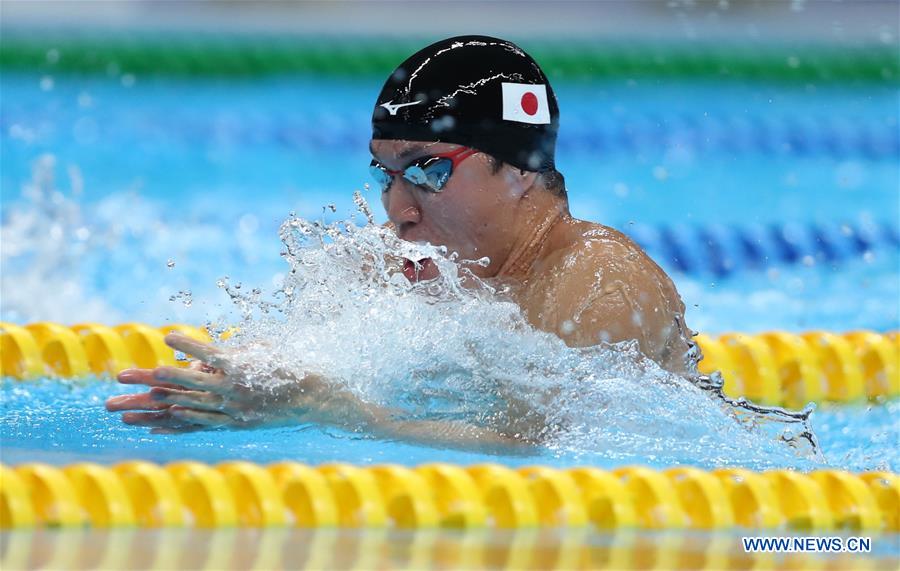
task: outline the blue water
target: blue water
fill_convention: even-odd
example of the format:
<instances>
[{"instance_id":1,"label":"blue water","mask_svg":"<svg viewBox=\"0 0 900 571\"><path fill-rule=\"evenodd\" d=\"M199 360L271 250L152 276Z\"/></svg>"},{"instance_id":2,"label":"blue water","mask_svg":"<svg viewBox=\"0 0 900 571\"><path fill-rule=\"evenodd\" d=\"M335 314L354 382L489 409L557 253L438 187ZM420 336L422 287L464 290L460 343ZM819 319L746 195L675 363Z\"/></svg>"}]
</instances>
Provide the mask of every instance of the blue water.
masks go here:
<instances>
[{"instance_id":1,"label":"blue water","mask_svg":"<svg viewBox=\"0 0 900 571\"><path fill-rule=\"evenodd\" d=\"M102 404L108 396L130 392L128 388L107 380L63 382L57 380L29 383L2 380L2 462L11 463L38 461L61 464L87 460L107 464L137 458L158 462L192 459L207 462L242 460L264 463L287 460L316 464L334 461L348 461L361 464L394 463L410 466L437 460L466 464L489 461L515 466L539 463L560 467L583 465L611 468L634 463L664 468L673 463L671 458L657 460L644 454L607 456L598 452L579 454L542 450L514 455L500 451L495 455L434 448L409 444L399 441L376 441L362 435L310 425L292 428L242 430L221 430L174 435L150 435L145 430L120 424L117 415L106 413ZM900 471L900 462L895 445L900 437L900 402L886 404L824 407L813 414L813 424L829 466L850 470L881 470ZM695 464L709 469L725 465L764 469L776 466L756 459L734 458L727 462L700 462L686 457L674 464Z\"/></svg>"},{"instance_id":2,"label":"blue water","mask_svg":"<svg viewBox=\"0 0 900 571\"><path fill-rule=\"evenodd\" d=\"M563 114L557 163L567 178L573 215L618 227L635 237L672 274L688 305L688 324L708 332L774 329L897 329L900 312L898 266L900 199L900 147L895 90L883 87L780 86L644 80L556 85ZM350 195L368 182L368 117L381 78L351 80L288 78L253 81L82 78L5 74L0 112L2 215L6 227L15 211L40 210L20 196L40 155L55 157L56 189L78 206L78 221L64 226L60 249L77 249L62 261L79 260L61 277L81 292L62 307L4 302L3 319L20 322L36 319L163 322L172 318L201 323L205 314L167 302L172 294L189 288L197 301L223 302L213 283L222 275L265 286L285 270L275 231L291 210L306 218L340 219L354 210ZM4 258L5 268L33 265L27 246L22 255ZM79 249L82 227L90 228L89 249ZM72 307L101 300L87 316Z\"/></svg>"},{"instance_id":3,"label":"blue water","mask_svg":"<svg viewBox=\"0 0 900 571\"><path fill-rule=\"evenodd\" d=\"M734 223L852 218L867 214L896 222L898 202L896 161L900 153L895 89L885 87L852 88L660 82L645 81L555 85L563 114L557 162L568 179L574 215L619 224L632 220L648 223L682 221ZM31 161L45 151L81 168L87 201L139 187L140 196L185 205L207 205L227 195L227 205L244 207L264 198L276 214L292 208L305 215L317 212L324 200L349 207L349 192L367 181L369 118L380 80L270 79L245 83L202 80L181 81L138 78L130 87L109 79L54 77L48 90L47 77L5 73L1 123L4 146L3 187L12 190L28 179Z\"/></svg>"},{"instance_id":4,"label":"blue water","mask_svg":"<svg viewBox=\"0 0 900 571\"><path fill-rule=\"evenodd\" d=\"M214 284L222 276L272 290L285 275L276 228L292 211L306 218L342 219L355 209L350 196L367 182L368 118L381 78L337 79L281 78L248 82L109 77L97 78L4 74L0 121L3 245L2 319L22 323L39 320L119 322L128 321L200 323L232 313L230 302ZM620 228L634 236L671 273L686 303L688 325L703 332L829 329L897 330L900 317L900 289L897 229L900 224L900 144L895 89L660 81L644 80L554 85L563 111L557 164L567 178L572 214ZM364 463L390 461L412 464L438 458L468 463L486 456L392 443L377 444L358 436L314 427L153 437L104 412L101 401L124 390L103 381L85 384L3 385L3 462L43 459L57 464L87 458L106 463L132 457L162 461L185 458L213 461L229 458L269 461L286 458L314 463L338 459ZM827 459L839 467L899 469L897 404L867 408L822 409L813 416ZM504 463L596 464L655 463L652 458L541 456L503 458ZM34 180L36 165L43 192L19 193Z\"/></svg>"}]
</instances>

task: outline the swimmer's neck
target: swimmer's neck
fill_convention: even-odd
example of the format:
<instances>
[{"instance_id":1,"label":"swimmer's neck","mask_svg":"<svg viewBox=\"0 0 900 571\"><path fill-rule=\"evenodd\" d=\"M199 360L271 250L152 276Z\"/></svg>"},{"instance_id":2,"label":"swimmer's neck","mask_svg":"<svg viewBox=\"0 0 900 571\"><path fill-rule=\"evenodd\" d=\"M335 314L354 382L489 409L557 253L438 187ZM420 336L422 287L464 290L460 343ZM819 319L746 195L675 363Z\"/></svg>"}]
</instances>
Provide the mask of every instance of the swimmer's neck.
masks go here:
<instances>
[{"instance_id":1,"label":"swimmer's neck","mask_svg":"<svg viewBox=\"0 0 900 571\"><path fill-rule=\"evenodd\" d=\"M525 281L536 261L542 258L552 246L554 229L560 226L559 222L570 219L566 201L546 191L539 189L531 189L522 199L517 207L518 213L515 219L515 236L506 259L494 277L498 278Z\"/></svg>"}]
</instances>

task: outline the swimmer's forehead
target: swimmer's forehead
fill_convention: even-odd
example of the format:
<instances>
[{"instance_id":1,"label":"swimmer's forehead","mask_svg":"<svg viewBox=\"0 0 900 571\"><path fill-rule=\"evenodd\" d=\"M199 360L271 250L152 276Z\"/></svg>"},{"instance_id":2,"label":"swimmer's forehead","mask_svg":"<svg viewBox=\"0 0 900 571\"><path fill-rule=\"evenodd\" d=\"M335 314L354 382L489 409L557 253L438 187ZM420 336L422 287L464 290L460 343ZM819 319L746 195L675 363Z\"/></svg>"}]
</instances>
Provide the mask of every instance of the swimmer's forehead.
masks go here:
<instances>
[{"instance_id":1,"label":"swimmer's forehead","mask_svg":"<svg viewBox=\"0 0 900 571\"><path fill-rule=\"evenodd\" d=\"M380 162L387 164L406 161L433 154L448 152L460 147L460 145L450 143L376 139L370 141L369 149L373 157Z\"/></svg>"}]
</instances>

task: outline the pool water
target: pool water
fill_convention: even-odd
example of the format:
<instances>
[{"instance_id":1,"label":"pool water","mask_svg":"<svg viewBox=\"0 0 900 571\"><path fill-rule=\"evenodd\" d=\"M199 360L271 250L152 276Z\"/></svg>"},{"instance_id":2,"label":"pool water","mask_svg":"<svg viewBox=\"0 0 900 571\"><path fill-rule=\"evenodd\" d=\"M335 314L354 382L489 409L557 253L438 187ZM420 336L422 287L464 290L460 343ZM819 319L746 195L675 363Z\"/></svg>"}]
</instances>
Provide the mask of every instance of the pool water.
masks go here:
<instances>
[{"instance_id":1,"label":"pool water","mask_svg":"<svg viewBox=\"0 0 900 571\"><path fill-rule=\"evenodd\" d=\"M762 458L750 455L700 460L691 456L639 449L613 455L606 451L564 451L542 450L517 455L480 453L438 449L396 441L377 441L363 435L313 425L240 431L222 430L175 435L150 435L146 431L121 424L117 416L104 412L103 403L108 396L127 393L130 388L105 380L66 382L54 380L26 384L7 380L2 383L3 405L2 430L3 438L3 462L12 464L37 461L60 465L87 460L107 464L138 458L160 463L189 459L211 463L227 460L244 460L264 464L284 460L300 461L314 465L334 461L351 461L358 464L394 463L411 466L439 460L464 465L482 462L499 462L513 466L543 464L558 467L589 465L605 468L634 464L663 468L671 465L688 464L710 469L725 465L762 469L794 465L810 467L824 467L794 458ZM874 470L900 471L900 456L895 445L900 437L900 403L892 402L885 405L830 406L820 409L813 415L813 426L819 438L823 453L830 466L853 471Z\"/></svg>"},{"instance_id":2,"label":"pool water","mask_svg":"<svg viewBox=\"0 0 900 571\"><path fill-rule=\"evenodd\" d=\"M3 319L15 322L39 320L120 322L124 320L200 322L227 301L214 285L224 275L265 288L285 274L276 229L292 210L304 218L342 219L355 210L351 194L367 184L369 113L381 78L337 79L284 78L239 82L131 78L131 83L101 78L5 73L0 118L2 131ZM897 281L900 141L895 91L888 86L855 87L685 82L649 80L561 83L555 86L563 110L557 162L567 178L572 214L619 228L637 239L673 276L687 304L689 326L705 332L867 328L882 331L898 328L900 285ZM193 311L168 299L186 289L193 293ZM366 195L380 221L385 219L374 192Z\"/></svg>"},{"instance_id":3,"label":"pool water","mask_svg":"<svg viewBox=\"0 0 900 571\"><path fill-rule=\"evenodd\" d=\"M342 220L354 213L353 192L360 190L383 222L376 192L366 190L370 109L381 78L334 79L284 78L245 81L75 77L4 73L4 97L0 107L3 244L2 319L9 321L204 323L237 321L239 312L215 282L223 278L271 293L283 285L288 268L281 256L278 227L292 211L305 219ZM900 153L895 89L874 85L859 87L640 80L555 84L563 115L557 162L567 179L573 215L618 227L643 244L674 279L686 303L688 326L706 332L785 330L897 330L900 311L897 160ZM152 436L103 411L103 400L126 390L106 380L30 383L2 382L3 462L42 460L57 464L87 459L107 463L134 457L160 461L191 458L211 462L232 458L267 462L286 458L312 463L337 460L414 464L439 458L465 464L498 457L373 440L362 435L315 427ZM813 414L813 423L829 465L853 470L900 469L900 425L895 402L883 406L825 407ZM502 457L503 463L616 466L628 463L813 467L803 459L770 458L760 454L692 457L637 448L617 452L543 450L531 455Z\"/></svg>"}]
</instances>

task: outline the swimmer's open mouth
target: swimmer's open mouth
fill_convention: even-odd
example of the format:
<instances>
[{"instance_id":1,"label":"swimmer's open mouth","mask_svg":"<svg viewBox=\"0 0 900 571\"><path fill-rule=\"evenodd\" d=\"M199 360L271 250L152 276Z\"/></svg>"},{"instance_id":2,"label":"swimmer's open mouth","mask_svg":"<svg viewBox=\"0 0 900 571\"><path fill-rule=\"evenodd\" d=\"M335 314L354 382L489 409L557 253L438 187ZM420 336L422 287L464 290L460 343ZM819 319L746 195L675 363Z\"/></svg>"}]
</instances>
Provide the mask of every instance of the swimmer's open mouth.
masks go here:
<instances>
[{"instance_id":1,"label":"swimmer's open mouth","mask_svg":"<svg viewBox=\"0 0 900 571\"><path fill-rule=\"evenodd\" d=\"M438 275L437 268L432 259L428 258L424 258L414 262L408 259L404 259L403 267L402 271L404 276L412 282L418 282L419 280L432 279Z\"/></svg>"}]
</instances>

